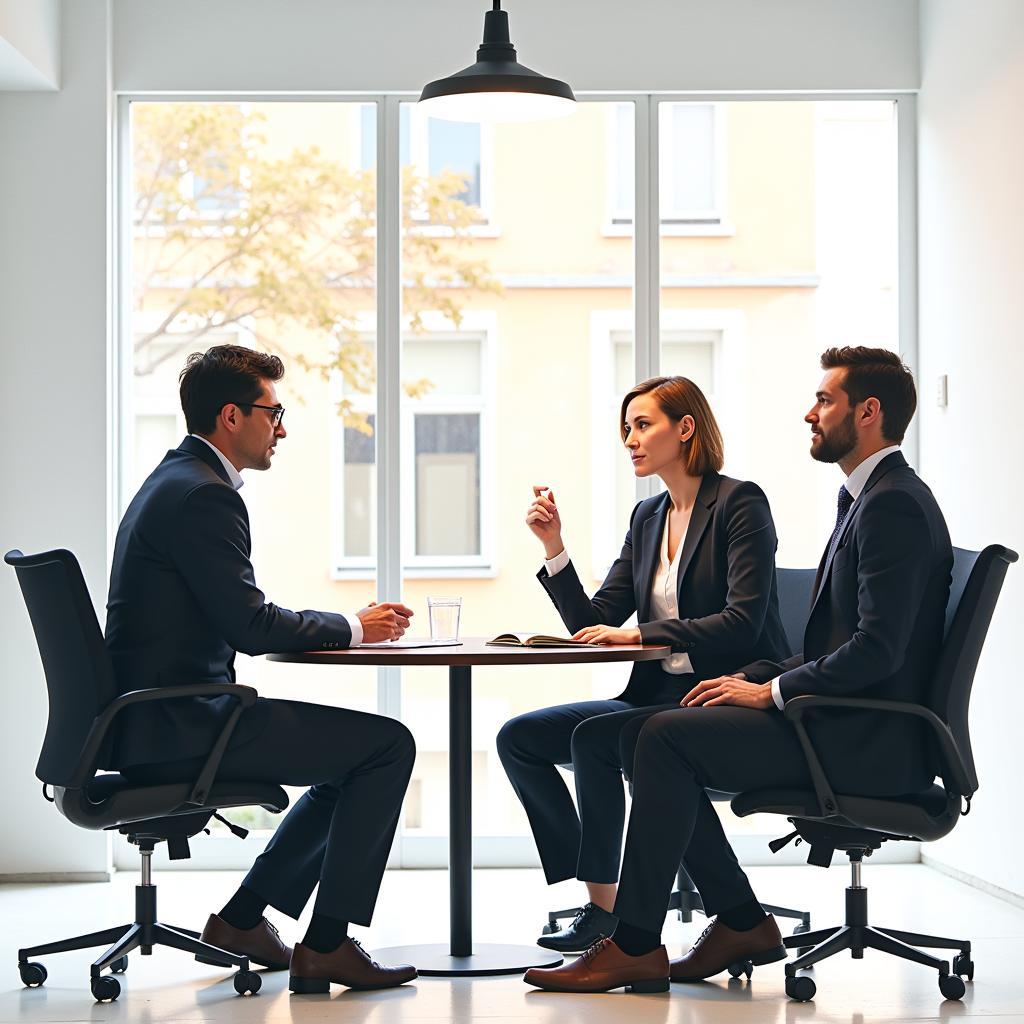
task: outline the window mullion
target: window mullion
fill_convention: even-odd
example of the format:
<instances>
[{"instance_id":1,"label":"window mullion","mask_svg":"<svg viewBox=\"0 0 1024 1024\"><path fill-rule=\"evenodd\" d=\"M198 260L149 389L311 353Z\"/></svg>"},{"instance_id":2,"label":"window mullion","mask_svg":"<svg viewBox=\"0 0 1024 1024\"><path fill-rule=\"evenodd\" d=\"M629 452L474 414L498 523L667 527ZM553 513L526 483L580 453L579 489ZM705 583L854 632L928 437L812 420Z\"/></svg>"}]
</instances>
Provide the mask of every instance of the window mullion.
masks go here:
<instances>
[{"instance_id":1,"label":"window mullion","mask_svg":"<svg viewBox=\"0 0 1024 1024\"><path fill-rule=\"evenodd\" d=\"M655 374L659 365L660 261L658 104L655 96L645 95L636 99L634 158L635 162L634 257L634 355L636 380L641 381ZM654 480L637 478L636 497L640 501L654 493Z\"/></svg>"},{"instance_id":2,"label":"window mullion","mask_svg":"<svg viewBox=\"0 0 1024 1024\"><path fill-rule=\"evenodd\" d=\"M400 104L399 97L382 97L377 102L377 366L376 425L377 495L377 598L379 602L400 600L402 580L401 542L401 421L401 267ZM401 709L400 668L382 666L378 670L378 711L398 719Z\"/></svg>"}]
</instances>

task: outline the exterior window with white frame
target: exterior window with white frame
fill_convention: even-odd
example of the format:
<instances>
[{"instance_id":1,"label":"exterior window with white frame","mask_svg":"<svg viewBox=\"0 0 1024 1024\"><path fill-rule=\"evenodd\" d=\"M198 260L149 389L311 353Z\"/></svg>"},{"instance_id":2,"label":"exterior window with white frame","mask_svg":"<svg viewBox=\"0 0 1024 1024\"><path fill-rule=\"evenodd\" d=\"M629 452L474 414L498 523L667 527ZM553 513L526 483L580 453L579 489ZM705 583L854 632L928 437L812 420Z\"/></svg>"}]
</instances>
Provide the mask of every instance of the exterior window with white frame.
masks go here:
<instances>
[{"instance_id":1,"label":"exterior window with white frame","mask_svg":"<svg viewBox=\"0 0 1024 1024\"><path fill-rule=\"evenodd\" d=\"M660 221L663 234L723 234L732 232L725 221L726 191L725 114L719 104L710 103L662 102L659 106ZM632 233L635 179L632 149L621 142L633 136L634 111L631 103L618 103L609 111L608 175L609 233Z\"/></svg>"},{"instance_id":2,"label":"exterior window with white frame","mask_svg":"<svg viewBox=\"0 0 1024 1024\"><path fill-rule=\"evenodd\" d=\"M407 335L403 340L402 363L403 395L401 418L402 475L407 484L405 506L412 514L403 517L403 547L407 571L432 575L489 569L491 563L484 481L488 473L487 442L490 432L485 399L486 334L481 332L455 331ZM374 551L376 520L375 420L368 404L357 395L345 394L355 411L365 416L365 426L342 426L339 449L341 466L335 482L336 570L341 575L356 574L370 565ZM373 346L372 338L357 344Z\"/></svg>"},{"instance_id":3,"label":"exterior window with white frame","mask_svg":"<svg viewBox=\"0 0 1024 1024\"><path fill-rule=\"evenodd\" d=\"M460 190L452 193L453 198L480 210L480 223L485 224L490 220L489 211L491 207L489 176L485 177L488 128L476 123L445 121L424 116L414 104L403 103L400 108L400 130L399 153L401 166L413 168L420 177L436 177L445 173L455 173L463 179L464 185ZM362 111L360 148L362 168L367 169L375 164L375 107L367 105ZM429 212L425 209L414 211L415 218L429 223Z\"/></svg>"}]
</instances>

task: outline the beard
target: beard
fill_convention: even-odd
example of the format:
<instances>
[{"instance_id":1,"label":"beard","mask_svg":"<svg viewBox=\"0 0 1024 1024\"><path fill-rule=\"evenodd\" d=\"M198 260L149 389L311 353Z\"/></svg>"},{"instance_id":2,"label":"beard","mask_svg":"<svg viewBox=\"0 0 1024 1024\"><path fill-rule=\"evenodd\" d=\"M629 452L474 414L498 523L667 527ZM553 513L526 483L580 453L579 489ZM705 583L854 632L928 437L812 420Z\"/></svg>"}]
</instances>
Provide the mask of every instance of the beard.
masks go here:
<instances>
[{"instance_id":1,"label":"beard","mask_svg":"<svg viewBox=\"0 0 1024 1024\"><path fill-rule=\"evenodd\" d=\"M817 461L825 463L835 463L841 460L855 448L857 443L857 437L854 425L854 414L852 410L845 419L828 433L820 432L818 443L812 445L810 455Z\"/></svg>"}]
</instances>

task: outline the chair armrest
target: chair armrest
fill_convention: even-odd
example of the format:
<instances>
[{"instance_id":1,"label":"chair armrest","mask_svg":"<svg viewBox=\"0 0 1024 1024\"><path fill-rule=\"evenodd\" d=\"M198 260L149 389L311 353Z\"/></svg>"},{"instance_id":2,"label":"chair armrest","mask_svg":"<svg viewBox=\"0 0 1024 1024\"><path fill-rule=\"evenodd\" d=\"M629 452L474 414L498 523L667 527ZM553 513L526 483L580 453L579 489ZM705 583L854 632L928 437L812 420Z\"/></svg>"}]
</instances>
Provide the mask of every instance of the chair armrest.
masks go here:
<instances>
[{"instance_id":1,"label":"chair armrest","mask_svg":"<svg viewBox=\"0 0 1024 1024\"><path fill-rule=\"evenodd\" d=\"M938 744L944 761L949 767L954 777L945 781L952 784L964 795L971 795L969 776L958 747L950 729L931 709L919 704L863 698L802 695L786 701L783 712L796 731L806 758L820 807L828 816L836 813L838 804L803 723L803 717L807 710L834 708L839 709L880 711L888 713L907 714L924 720L929 726Z\"/></svg>"},{"instance_id":2,"label":"chair armrest","mask_svg":"<svg viewBox=\"0 0 1024 1024\"><path fill-rule=\"evenodd\" d=\"M127 707L160 700L225 695L234 698L237 703L213 746L187 802L201 806L209 789L242 711L256 704L258 693L254 688L240 684L193 684L131 691L116 698L95 718L79 759L79 768L68 788L82 788L94 776L100 751L115 717Z\"/></svg>"}]
</instances>

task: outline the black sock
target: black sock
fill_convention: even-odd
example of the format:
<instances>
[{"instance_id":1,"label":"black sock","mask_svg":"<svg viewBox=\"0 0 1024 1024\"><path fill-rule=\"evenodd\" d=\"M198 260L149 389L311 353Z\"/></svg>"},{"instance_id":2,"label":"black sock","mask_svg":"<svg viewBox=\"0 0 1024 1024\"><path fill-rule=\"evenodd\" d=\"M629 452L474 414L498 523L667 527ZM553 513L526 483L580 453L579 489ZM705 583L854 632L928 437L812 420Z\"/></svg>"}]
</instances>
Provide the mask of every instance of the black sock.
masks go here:
<instances>
[{"instance_id":1,"label":"black sock","mask_svg":"<svg viewBox=\"0 0 1024 1024\"><path fill-rule=\"evenodd\" d=\"M314 913L306 933L301 943L319 953L326 954L332 952L339 947L347 937L348 922L329 917L318 913Z\"/></svg>"},{"instance_id":2,"label":"black sock","mask_svg":"<svg viewBox=\"0 0 1024 1024\"><path fill-rule=\"evenodd\" d=\"M242 885L220 912L219 916L234 928L245 930L253 928L260 923L267 905L265 901L251 890Z\"/></svg>"},{"instance_id":3,"label":"black sock","mask_svg":"<svg viewBox=\"0 0 1024 1024\"><path fill-rule=\"evenodd\" d=\"M750 900L727 910L720 911L717 916L720 921L732 930L739 931L749 931L761 924L767 916L760 903L755 900Z\"/></svg>"},{"instance_id":4,"label":"black sock","mask_svg":"<svg viewBox=\"0 0 1024 1024\"><path fill-rule=\"evenodd\" d=\"M660 933L646 931L633 926L624 921L620 920L612 936L613 940L620 949L629 956L641 956L651 952L661 946L661 938Z\"/></svg>"}]
</instances>

